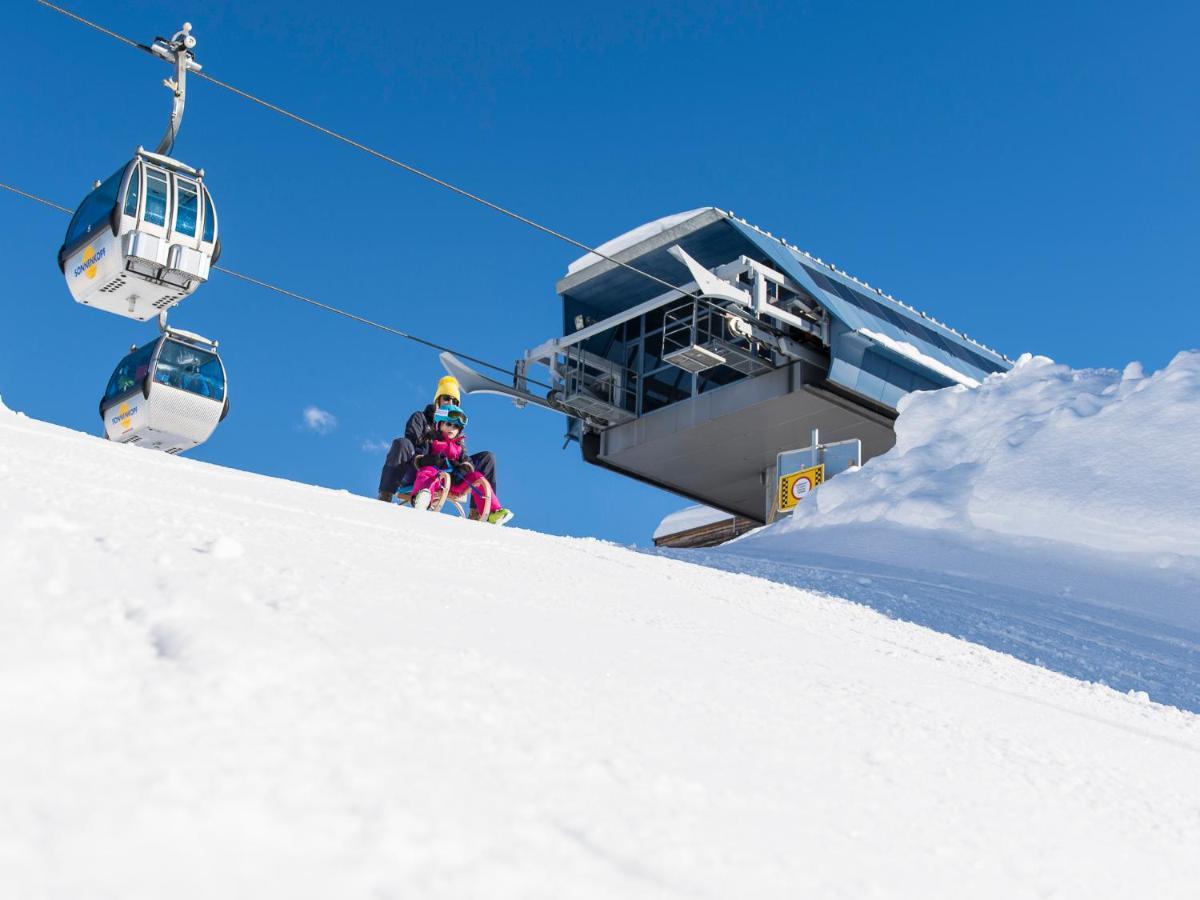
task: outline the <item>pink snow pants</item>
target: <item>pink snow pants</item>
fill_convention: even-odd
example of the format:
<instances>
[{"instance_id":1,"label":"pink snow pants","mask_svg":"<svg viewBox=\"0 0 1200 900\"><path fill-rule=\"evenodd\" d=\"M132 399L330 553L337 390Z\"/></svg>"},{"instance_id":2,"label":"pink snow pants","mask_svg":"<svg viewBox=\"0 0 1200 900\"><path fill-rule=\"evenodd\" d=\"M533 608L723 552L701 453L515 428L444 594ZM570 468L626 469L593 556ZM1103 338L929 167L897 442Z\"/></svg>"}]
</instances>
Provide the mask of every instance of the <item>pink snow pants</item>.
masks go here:
<instances>
[{"instance_id":1,"label":"pink snow pants","mask_svg":"<svg viewBox=\"0 0 1200 900\"><path fill-rule=\"evenodd\" d=\"M478 470L467 474L467 479L453 479L451 483L451 494L456 494L464 489L464 483L471 486L471 495L476 512L482 517L501 508L501 504L496 497L494 491L491 492L491 504L489 508L483 509L490 487L486 479ZM418 469L411 492L415 494L422 489L431 489L439 474L439 470L431 465Z\"/></svg>"}]
</instances>

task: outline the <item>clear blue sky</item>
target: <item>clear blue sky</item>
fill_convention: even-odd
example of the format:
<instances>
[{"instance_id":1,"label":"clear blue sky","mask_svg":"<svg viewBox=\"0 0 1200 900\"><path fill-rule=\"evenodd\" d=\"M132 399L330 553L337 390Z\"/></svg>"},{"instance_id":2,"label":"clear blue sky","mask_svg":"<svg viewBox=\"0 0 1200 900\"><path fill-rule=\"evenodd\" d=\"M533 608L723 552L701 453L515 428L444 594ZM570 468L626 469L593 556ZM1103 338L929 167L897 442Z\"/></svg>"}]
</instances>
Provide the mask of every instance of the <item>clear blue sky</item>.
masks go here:
<instances>
[{"instance_id":1,"label":"clear blue sky","mask_svg":"<svg viewBox=\"0 0 1200 900\"><path fill-rule=\"evenodd\" d=\"M648 219L710 203L733 211L1007 353L1039 352L1076 366L1164 365L1176 351L1200 345L1196 238L1200 215L1200 80L1193 55L1200 19L1194 4L1038 3L971 4L883 3L331 4L327 2L62 2L80 13L145 42L192 20L205 70L586 241L596 244ZM555 283L577 251L196 80L175 156L206 169L220 213L226 265L503 364L560 330ZM411 410L427 402L440 371L433 352L218 275L172 315L173 324L219 338L231 379L231 416L194 458L373 496L382 452ZM142 144L154 146L165 124L167 66L24 0L6 8L6 51L0 59L0 179L72 206ZM155 328L73 304L54 262L67 217L3 193L0 223L6 326L0 336L0 393L7 405L38 418L98 434L96 402L118 357ZM468 398L471 446L499 453L501 496L528 528L645 544L659 518L685 501L583 464L575 444L561 451L564 419L489 397ZM339 424L325 435L303 427L308 405L331 412ZM64 491L81 473L63 472Z\"/></svg>"}]
</instances>

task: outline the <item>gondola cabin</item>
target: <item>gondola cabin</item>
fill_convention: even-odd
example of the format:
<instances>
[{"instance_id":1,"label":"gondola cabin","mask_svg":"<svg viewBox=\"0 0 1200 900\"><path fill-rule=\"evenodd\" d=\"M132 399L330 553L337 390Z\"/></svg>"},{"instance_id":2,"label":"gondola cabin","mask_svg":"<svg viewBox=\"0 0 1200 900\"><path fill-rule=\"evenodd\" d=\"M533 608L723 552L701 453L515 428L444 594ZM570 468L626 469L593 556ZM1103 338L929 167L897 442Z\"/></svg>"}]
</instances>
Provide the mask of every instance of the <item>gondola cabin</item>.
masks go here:
<instances>
[{"instance_id":1,"label":"gondola cabin","mask_svg":"<svg viewBox=\"0 0 1200 900\"><path fill-rule=\"evenodd\" d=\"M219 239L215 207L203 179L203 173L171 158L139 149L132 160L92 190L74 213L57 260L75 301L143 322L174 306L209 278L210 268L219 256Z\"/></svg>"},{"instance_id":2,"label":"gondola cabin","mask_svg":"<svg viewBox=\"0 0 1200 900\"><path fill-rule=\"evenodd\" d=\"M225 370L215 344L197 335L169 328L159 339L131 351L118 365L109 381L99 407L107 439L175 454L188 450L207 440L228 411L228 388Z\"/></svg>"}]
</instances>

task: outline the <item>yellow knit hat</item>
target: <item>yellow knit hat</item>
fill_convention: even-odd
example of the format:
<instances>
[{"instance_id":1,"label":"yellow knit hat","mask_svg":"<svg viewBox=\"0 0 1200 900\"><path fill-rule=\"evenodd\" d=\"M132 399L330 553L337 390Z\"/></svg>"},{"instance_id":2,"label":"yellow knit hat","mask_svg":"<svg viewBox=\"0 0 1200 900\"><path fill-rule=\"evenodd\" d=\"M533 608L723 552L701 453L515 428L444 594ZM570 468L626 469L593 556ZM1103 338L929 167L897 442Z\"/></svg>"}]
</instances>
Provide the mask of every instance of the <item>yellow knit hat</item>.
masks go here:
<instances>
[{"instance_id":1,"label":"yellow knit hat","mask_svg":"<svg viewBox=\"0 0 1200 900\"><path fill-rule=\"evenodd\" d=\"M461 403L461 394L459 382L455 377L448 375L440 379L437 386L433 400L435 406L439 397L444 396L448 396L452 397L456 405Z\"/></svg>"}]
</instances>

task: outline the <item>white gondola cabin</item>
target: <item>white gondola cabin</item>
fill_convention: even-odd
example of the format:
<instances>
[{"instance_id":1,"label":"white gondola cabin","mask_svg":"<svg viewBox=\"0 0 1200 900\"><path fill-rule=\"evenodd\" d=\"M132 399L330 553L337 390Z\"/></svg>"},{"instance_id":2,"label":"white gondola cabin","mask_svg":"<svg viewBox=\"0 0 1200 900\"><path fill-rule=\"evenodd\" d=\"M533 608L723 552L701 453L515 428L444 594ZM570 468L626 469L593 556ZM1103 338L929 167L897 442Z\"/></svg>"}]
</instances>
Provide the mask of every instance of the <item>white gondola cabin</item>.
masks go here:
<instances>
[{"instance_id":1,"label":"white gondola cabin","mask_svg":"<svg viewBox=\"0 0 1200 900\"><path fill-rule=\"evenodd\" d=\"M191 333L169 328L157 339L131 352L116 366L99 406L107 439L175 454L192 448L207 440L228 411L228 389L226 373L215 343Z\"/></svg>"},{"instance_id":2,"label":"white gondola cabin","mask_svg":"<svg viewBox=\"0 0 1200 900\"><path fill-rule=\"evenodd\" d=\"M220 251L217 218L213 201L203 179L203 170L194 169L174 159L139 148L132 160L91 191L75 212L57 259L75 301L143 322L172 307L206 281Z\"/></svg>"}]
</instances>

